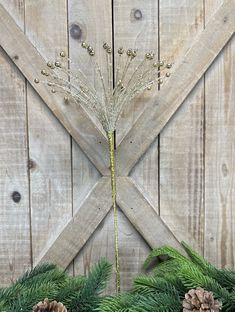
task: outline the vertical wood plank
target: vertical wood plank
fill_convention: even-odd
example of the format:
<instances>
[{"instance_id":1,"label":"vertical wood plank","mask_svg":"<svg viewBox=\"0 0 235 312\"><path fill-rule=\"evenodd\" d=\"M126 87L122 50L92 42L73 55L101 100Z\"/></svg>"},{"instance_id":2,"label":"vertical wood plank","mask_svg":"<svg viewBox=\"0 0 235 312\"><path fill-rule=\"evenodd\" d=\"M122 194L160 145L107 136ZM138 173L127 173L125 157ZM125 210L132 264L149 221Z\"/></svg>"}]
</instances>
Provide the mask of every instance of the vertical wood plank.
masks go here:
<instances>
[{"instance_id":1,"label":"vertical wood plank","mask_svg":"<svg viewBox=\"0 0 235 312\"><path fill-rule=\"evenodd\" d=\"M27 123L25 79L2 50L0 50L0 111L1 109L0 121L0 208L0 287L6 286L30 267L31 263L30 236L29 204L28 179ZM24 1L9 1L1 0L0 2L9 12L13 17L19 26L24 30ZM13 195L14 192L18 192Z\"/></svg>"},{"instance_id":2,"label":"vertical wood plank","mask_svg":"<svg viewBox=\"0 0 235 312\"><path fill-rule=\"evenodd\" d=\"M114 0L114 34L115 40L114 44L115 52L117 51L118 47L122 47L126 49L131 48L137 49L137 55L136 60L139 60L144 57L145 53L150 51L158 53L158 1L152 0L147 1L143 0L134 0L130 1L120 0ZM147 92L130 103L125 103L127 104L124 108L123 112L118 123L117 132L117 145L122 140L126 133L127 133L143 111L145 107L145 103L149 98L153 96L154 90ZM134 70L136 62L135 60L130 70Z\"/></svg>"},{"instance_id":3,"label":"vertical wood plank","mask_svg":"<svg viewBox=\"0 0 235 312\"><path fill-rule=\"evenodd\" d=\"M100 68L105 81L107 80L107 70L106 53L103 48L103 43L106 42L110 44L112 43L112 10L111 6L112 2L111 0L95 0L91 2L83 0L76 1L74 0L68 0L68 12L69 34L69 55L72 62L70 65L71 70L76 74L76 68L79 68L88 78L89 83L94 86L98 94L101 92L102 88L95 65L95 62ZM80 44L84 41L89 44L94 48L95 54L92 58L88 55L87 50L82 48ZM103 128L93 112L87 108L84 107L98 128L105 134Z\"/></svg>"},{"instance_id":4,"label":"vertical wood plank","mask_svg":"<svg viewBox=\"0 0 235 312\"><path fill-rule=\"evenodd\" d=\"M72 215L71 176L71 158L70 137L66 131L56 119L42 101L28 84L27 93L29 124L29 147L31 175L31 206L33 261L37 258L47 241L58 234ZM46 60L57 58L61 49L67 52L67 4L66 0L39 1L25 0L26 8L25 12L26 24L26 33L29 38Z\"/></svg>"},{"instance_id":5,"label":"vertical wood plank","mask_svg":"<svg viewBox=\"0 0 235 312\"><path fill-rule=\"evenodd\" d=\"M147 1L141 0L134 0L130 1L120 0L113 0L113 13L114 19L113 23L114 27L114 48L116 52L119 47L123 47L124 49L133 48L137 49L137 55L130 70L130 74L138 63L144 56L146 52L153 51L157 56L158 50L158 2L154 0ZM126 235L120 235L121 275L122 290L129 289L134 276L141 272L141 264L148 252L149 248L139 234L138 235L129 221L123 222L121 219L120 230L121 233L136 233L132 242ZM153 144L153 148L150 148L147 154L139 162L132 172L132 176L148 195L150 200L156 207L158 190L158 151L157 144ZM126 103L117 126L116 139L118 145L125 135L130 129L139 116L145 108L145 102L154 94L154 89L147 92L130 103ZM115 66L119 66L117 60L115 60ZM130 265L133 260L134 262L130 271ZM125 159L119 160L125 162ZM130 253L132 248L132 256ZM136 259L131 259L133 257Z\"/></svg>"},{"instance_id":6,"label":"vertical wood plank","mask_svg":"<svg viewBox=\"0 0 235 312\"><path fill-rule=\"evenodd\" d=\"M94 67L85 50L81 46L81 41L87 41L93 46L96 52L95 59L100 65L104 69L105 60L102 46L104 41L108 41L111 40L111 27L112 23L111 18L111 1L104 0L93 3L82 0L77 1L69 0L68 3L68 15L69 37L69 56L72 62L69 66L73 72L76 72L78 66L90 80L91 84L95 82L95 72ZM100 177L100 174L91 162L87 158L75 141L74 140L72 145L73 173L73 192L74 196L73 201L74 210L78 209L83 199ZM100 128L99 122L93 118L99 128ZM100 10L103 6L107 10ZM96 13L100 11L100 15Z\"/></svg>"},{"instance_id":7,"label":"vertical wood plank","mask_svg":"<svg viewBox=\"0 0 235 312\"><path fill-rule=\"evenodd\" d=\"M136 48L138 53L137 56L137 60L140 61L146 52L151 51L155 52L157 58L158 53L158 2L152 0L147 2L142 0L136 0L131 2L123 1L114 1L114 22L115 44L116 49L120 46L127 48ZM140 159L138 163L133 169L131 173L131 176L145 192L153 205L158 211L158 140L156 140L145 155ZM157 89L149 91L137 98L131 103L127 103L119 121L117 131L117 144L119 143L135 122L143 111L145 107L145 102L157 92ZM125 159L120 160L125 162Z\"/></svg>"},{"instance_id":8,"label":"vertical wood plank","mask_svg":"<svg viewBox=\"0 0 235 312\"><path fill-rule=\"evenodd\" d=\"M137 56L130 70L130 74L136 65L144 56L147 51L154 51L157 55L158 43L158 2L154 0L147 1L141 0L134 0L130 1L120 0L113 0L113 13L114 19L113 23L114 27L114 48L116 52L119 47L123 47L124 49L133 48L137 49ZM134 276L141 272L141 268L144 258L148 254L149 248L141 237L126 218L120 214L120 240L121 272L121 286L123 290L130 288ZM132 172L132 176L143 189L149 194L149 198L155 204L158 200L157 196L158 192L157 182L158 180L158 153L157 144L154 144L154 147L150 149L146 155L142 158ZM117 145L119 143L145 108L145 101L152 96L154 91L149 91L144 94L125 106L117 127L116 137ZM133 240L123 233L132 233ZM115 60L115 66L118 66L117 60ZM125 162L125 158L119 161Z\"/></svg>"},{"instance_id":9,"label":"vertical wood plank","mask_svg":"<svg viewBox=\"0 0 235 312\"><path fill-rule=\"evenodd\" d=\"M112 35L111 4L110 0L95 1L91 2L81 0L77 1L73 0L68 0L69 53L71 61L70 67L73 72L76 72L77 67L82 70L92 84L96 82L94 67L85 50L81 46L81 42L85 41L92 45L96 52L94 59L100 65L105 77L105 55L102 47L104 41L111 42ZM72 144L72 155L73 195L73 210L77 211L80 207L83 200L101 176L95 167L89 160L73 139ZM101 241L97 240L97 244L89 250L84 247L79 254L74 260L74 274L86 273L91 264L98 261L97 255L105 257L108 252L112 260L114 255L112 250L108 251L109 246L102 245ZM92 112L89 112L97 126L102 131L100 124L92 114ZM107 233L101 230L100 236L105 242ZM83 261L83 259L88 257L89 253L89 261Z\"/></svg>"},{"instance_id":10,"label":"vertical wood plank","mask_svg":"<svg viewBox=\"0 0 235 312\"><path fill-rule=\"evenodd\" d=\"M205 93L206 129L205 152L205 247L204 249L205 255L211 262L220 267L235 267L235 214L234 210L235 194L235 185L234 181L235 175L235 126L234 122L235 116L235 83L234 79L235 67L235 62L234 58L235 50L235 38L232 38L205 75ZM224 1L218 0L216 1L206 1L205 11L206 22L215 11Z\"/></svg>"},{"instance_id":11,"label":"vertical wood plank","mask_svg":"<svg viewBox=\"0 0 235 312\"><path fill-rule=\"evenodd\" d=\"M191 93L185 102L161 133L160 138L160 213L162 218L177 237L181 240L185 240L196 248L202 251L203 245L204 214L203 191L203 146L204 94L203 81L200 81ZM187 47L187 41L190 45L191 38L195 37L197 33L203 29L203 1L194 0L189 2L180 0L170 0L166 1L160 0L160 47L161 57L174 62L182 51L183 46Z\"/></svg>"}]
</instances>

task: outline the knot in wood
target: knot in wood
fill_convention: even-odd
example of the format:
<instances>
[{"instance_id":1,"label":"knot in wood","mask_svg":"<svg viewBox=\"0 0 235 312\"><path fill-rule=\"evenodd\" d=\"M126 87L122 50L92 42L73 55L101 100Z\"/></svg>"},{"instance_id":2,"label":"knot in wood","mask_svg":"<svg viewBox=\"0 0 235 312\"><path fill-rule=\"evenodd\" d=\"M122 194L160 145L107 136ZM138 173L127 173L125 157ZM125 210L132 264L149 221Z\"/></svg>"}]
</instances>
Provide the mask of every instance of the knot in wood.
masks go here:
<instances>
[{"instance_id":1,"label":"knot in wood","mask_svg":"<svg viewBox=\"0 0 235 312\"><path fill-rule=\"evenodd\" d=\"M135 9L133 13L134 18L137 20L143 19L142 18L142 13L140 9Z\"/></svg>"},{"instance_id":2,"label":"knot in wood","mask_svg":"<svg viewBox=\"0 0 235 312\"><path fill-rule=\"evenodd\" d=\"M21 195L18 191L14 191L12 194L12 198L15 203L19 203L21 199Z\"/></svg>"},{"instance_id":3,"label":"knot in wood","mask_svg":"<svg viewBox=\"0 0 235 312\"><path fill-rule=\"evenodd\" d=\"M70 34L73 39L77 40L81 39L82 35L82 30L79 24L75 23L73 23L70 28Z\"/></svg>"},{"instance_id":4,"label":"knot in wood","mask_svg":"<svg viewBox=\"0 0 235 312\"><path fill-rule=\"evenodd\" d=\"M227 165L224 163L222 166L222 172L224 177L226 177L228 175L229 171Z\"/></svg>"},{"instance_id":5,"label":"knot in wood","mask_svg":"<svg viewBox=\"0 0 235 312\"><path fill-rule=\"evenodd\" d=\"M36 163L33 161L35 160L29 159L28 164L28 169L34 169L36 167Z\"/></svg>"}]
</instances>

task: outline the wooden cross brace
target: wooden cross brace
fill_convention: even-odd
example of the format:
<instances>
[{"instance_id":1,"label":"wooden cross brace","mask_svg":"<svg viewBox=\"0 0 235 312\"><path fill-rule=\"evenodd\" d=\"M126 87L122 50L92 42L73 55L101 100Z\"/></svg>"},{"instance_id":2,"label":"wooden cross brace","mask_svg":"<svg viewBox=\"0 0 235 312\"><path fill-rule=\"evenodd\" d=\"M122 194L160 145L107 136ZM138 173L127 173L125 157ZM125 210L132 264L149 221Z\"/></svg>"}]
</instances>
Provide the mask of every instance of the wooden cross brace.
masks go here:
<instances>
[{"instance_id":1,"label":"wooden cross brace","mask_svg":"<svg viewBox=\"0 0 235 312\"><path fill-rule=\"evenodd\" d=\"M221 6L208 23L203 31L197 36L185 55L181 56L175 66L175 70L168 82L155 97L147 103L146 108L126 136L120 139L117 143L117 203L127 217L151 247L159 245L164 237L164 242L180 249L178 240L158 215L154 207L149 202L133 180L128 176L131 170L158 135L186 98L234 33L235 9L231 0L225 0ZM17 25L1 4L0 6L0 45L30 83L54 114L80 146L90 160L103 176L90 191L81 206L56 239L48 242L35 264L42 261L49 261L55 263L62 268L66 268L78 253L107 214L111 207L111 191L109 175L108 148L105 133L98 129L89 116L81 107L73 104L65 105L60 97L51 93L46 86L35 84L34 78L40 76L40 70L46 64L44 59Z\"/></svg>"}]
</instances>

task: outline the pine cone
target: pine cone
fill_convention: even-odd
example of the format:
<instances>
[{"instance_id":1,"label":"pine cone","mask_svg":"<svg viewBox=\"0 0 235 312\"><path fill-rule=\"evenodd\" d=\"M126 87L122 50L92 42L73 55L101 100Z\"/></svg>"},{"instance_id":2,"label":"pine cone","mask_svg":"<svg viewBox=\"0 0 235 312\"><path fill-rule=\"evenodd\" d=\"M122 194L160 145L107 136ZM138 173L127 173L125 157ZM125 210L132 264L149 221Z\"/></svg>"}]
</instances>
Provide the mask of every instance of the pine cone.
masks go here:
<instances>
[{"instance_id":1,"label":"pine cone","mask_svg":"<svg viewBox=\"0 0 235 312\"><path fill-rule=\"evenodd\" d=\"M192 289L187 293L185 294L185 298L183 301L183 312L191 312L189 311L198 312L220 312L218 311L222 308L222 304L219 301L214 299L213 294L212 292L207 291L202 288L198 288L196 289Z\"/></svg>"},{"instance_id":2,"label":"pine cone","mask_svg":"<svg viewBox=\"0 0 235 312\"><path fill-rule=\"evenodd\" d=\"M65 306L60 302L55 301L49 302L50 301L46 298L33 307L33 312L67 312L67 310Z\"/></svg>"}]
</instances>

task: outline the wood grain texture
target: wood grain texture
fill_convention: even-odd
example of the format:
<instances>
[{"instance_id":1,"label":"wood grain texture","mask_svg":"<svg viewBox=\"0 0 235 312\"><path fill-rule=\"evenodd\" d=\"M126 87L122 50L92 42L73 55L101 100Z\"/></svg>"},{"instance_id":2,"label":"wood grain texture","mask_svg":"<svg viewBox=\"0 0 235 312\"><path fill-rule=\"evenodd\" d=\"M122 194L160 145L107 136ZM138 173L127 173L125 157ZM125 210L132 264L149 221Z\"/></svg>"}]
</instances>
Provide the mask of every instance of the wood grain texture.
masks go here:
<instances>
[{"instance_id":1,"label":"wood grain texture","mask_svg":"<svg viewBox=\"0 0 235 312\"><path fill-rule=\"evenodd\" d=\"M18 27L14 21L1 4L0 7L0 30L1 34L0 41L0 45L12 59L40 96L59 120L62 124L82 148L89 158L103 174L108 174L106 152L107 152L106 139L104 134L93 124L85 111L75 103L65 104L62 97L58 95L52 94L49 88L42 84L35 84L34 81L35 77L40 77L40 71L45 65L45 61L37 50ZM17 42L17 47L14 43Z\"/></svg>"},{"instance_id":2,"label":"wood grain texture","mask_svg":"<svg viewBox=\"0 0 235 312\"><path fill-rule=\"evenodd\" d=\"M7 286L11 281L16 279L27 269L31 266L30 226L29 213L29 208L28 161L26 98L25 79L10 61L2 49L0 51L0 109L1 113L0 118L0 207L0 287ZM16 1L10 1L1 0L1 5L4 5L10 12L20 27L24 29L24 6L23 2L16 3ZM18 192L19 202L14 202L13 197L13 192Z\"/></svg>"},{"instance_id":3,"label":"wood grain texture","mask_svg":"<svg viewBox=\"0 0 235 312\"><path fill-rule=\"evenodd\" d=\"M151 203L153 207L159 215L159 211L159 185L158 178L159 180L158 172L159 174L158 143L158 137L144 155L140 159L134 167L130 173L130 177L133 178L138 185L143 191L147 200Z\"/></svg>"},{"instance_id":4,"label":"wood grain texture","mask_svg":"<svg viewBox=\"0 0 235 312\"><path fill-rule=\"evenodd\" d=\"M170 123L166 125L160 135L160 216L178 238L189 243L195 248L203 252L204 228L204 203L203 199L204 185L204 160L203 156L204 150L204 82L202 78L172 118ZM159 5L160 15L160 50L161 58L168 59L173 63L177 62L179 55L186 52L184 49L189 41L202 31L204 26L204 12L203 1L198 0L187 2L181 0L167 1L162 0Z\"/></svg>"},{"instance_id":5,"label":"wood grain texture","mask_svg":"<svg viewBox=\"0 0 235 312\"><path fill-rule=\"evenodd\" d=\"M235 243L234 239L235 235L235 214L234 210L235 194L235 185L234 181L235 175L235 126L234 122L235 116L235 82L234 78L235 70L235 38L233 37L217 59L206 75L205 84L206 124L205 157L205 234L205 255L211 262L220 267L235 267ZM215 10L217 6L221 4L220 0L216 1L208 1L205 8L206 16L206 23Z\"/></svg>"},{"instance_id":6,"label":"wood grain texture","mask_svg":"<svg viewBox=\"0 0 235 312\"><path fill-rule=\"evenodd\" d=\"M96 92L102 96L103 94L103 90L100 83L100 79L95 68L95 63L97 63L101 70L105 82L107 82L107 67L106 54L107 54L103 48L103 43L107 42L112 45L112 0L95 0L91 1L81 0L68 0L68 15L69 37L69 55L72 62L70 65L71 70L75 73L78 68L84 73L91 85L95 86ZM102 134L106 135L101 124L92 111L85 107L89 115ZM82 48L80 44L84 41L91 45L95 49L95 54L92 58L88 55L87 50Z\"/></svg>"},{"instance_id":7,"label":"wood grain texture","mask_svg":"<svg viewBox=\"0 0 235 312\"><path fill-rule=\"evenodd\" d=\"M119 47L123 47L124 49L133 48L137 49L138 53L136 58L133 62L133 64L130 69L130 74L126 77L130 77L131 73L144 56L146 52L152 51L158 54L158 1L152 0L147 1L143 0L134 0L130 1L120 0L113 0L114 20L114 34L115 38L114 45L115 53ZM121 141L144 110L145 108L145 104L153 95L153 91L148 91L143 95L138 97L130 103L127 103L119 119L116 134L117 145ZM118 65L118 61L116 57L115 64L115 69Z\"/></svg>"},{"instance_id":8,"label":"wood grain texture","mask_svg":"<svg viewBox=\"0 0 235 312\"><path fill-rule=\"evenodd\" d=\"M71 61L70 67L75 73L78 67L82 70L84 74L88 77L90 82L96 84L97 79L94 67L88 55L86 50L82 49L81 42L85 41L92 45L96 52L94 58L102 69L104 79L107 79L105 54L102 46L104 41L112 42L112 16L111 1L103 0L94 1L76 0L68 0L68 16L69 38L69 53ZM72 149L73 157L73 202L74 212L80 209L82 202L96 182L100 179L100 174L95 167L86 156L81 148L73 141ZM114 250L110 248L111 241L113 245L112 237L107 237L107 233L101 225L97 239L96 236L97 232L93 233L92 237L95 237L96 244L91 244L91 248L89 248L89 258L87 255L87 249L83 248L79 254L74 260L74 273L77 274L83 271L87 273L87 269L96 261L101 257L107 257L111 260L114 256ZM99 122L91 112L89 112L94 122L99 129L101 126ZM106 247L103 242L110 241ZM108 151L104 157L108 160ZM107 222L102 220L102 224ZM105 6L105 10L101 9ZM82 261L85 257L86 261Z\"/></svg>"},{"instance_id":9,"label":"wood grain texture","mask_svg":"<svg viewBox=\"0 0 235 312\"><path fill-rule=\"evenodd\" d=\"M114 263L113 217L111 207L108 152L106 137L99 123L90 111L80 108L71 101L68 105L41 85L29 86L45 64L45 59L54 59L62 49L69 53L73 61L77 62L90 79L94 81L94 70L80 46L82 39L89 42L96 48L96 58L105 72L104 52L102 48L103 41L114 42L115 50L120 45L145 51L156 50L159 41L162 57L175 61L174 73L160 92L153 91L138 99L125 109L118 125L117 141L119 225L122 291L129 288L134 276L140 272L143 261L151 248L166 244L180 248L179 240L184 239L203 252L209 260L221 267L233 267L235 263L234 250L235 218L233 206L235 194L234 189L234 89L234 38L227 44L234 32L234 3L230 0L187 1L179 0L135 0L131 1L117 0L48 0L0 0L0 67L0 130L0 286L4 286L30 266L33 259L33 265L46 261L54 262L71 274L86 274L92 265L101 257L106 257ZM18 191L22 197L19 203L14 203L11 197L13 191ZM115 272L107 292L114 292ZM201 78L206 71L205 90ZM205 13L206 28L202 32ZM25 88L25 80L20 71L29 81ZM203 211L205 203L205 226ZM112 4L114 21L112 25ZM158 141L159 131L162 139ZM74 139L70 140L69 132Z\"/></svg>"},{"instance_id":10,"label":"wood grain texture","mask_svg":"<svg viewBox=\"0 0 235 312\"><path fill-rule=\"evenodd\" d=\"M224 46L232 35L234 31L235 8L231 1L225 0L224 3L218 10L208 23L206 27L193 41L186 54L178 59L173 75L158 94L159 95L150 100L144 112L137 121L121 143L117 152L119 161L118 164L118 171L120 175L127 174L153 141L179 107Z\"/></svg>"},{"instance_id":11,"label":"wood grain texture","mask_svg":"<svg viewBox=\"0 0 235 312\"><path fill-rule=\"evenodd\" d=\"M105 79L106 72L105 67L106 60L102 46L103 41L112 42L111 29L112 22L111 19L111 1L96 1L92 2L82 1L73 1L69 0L69 7L70 51L70 57L74 63L78 63L80 67L90 80L93 80L95 75L92 64L89 63L89 59L86 52L80 48L81 40L89 41L96 51L97 59L103 71ZM147 255L149 248L121 211L118 212L119 228L119 245L121 256L121 286L122 290L129 289L132 283L133 277L141 271L141 267L144 259ZM107 217L103 220L98 228L74 260L74 274L87 274L92 265L104 256L113 263L115 263L114 237L113 222L113 213L111 210ZM101 177L92 164L90 163L77 145L73 144L73 181L74 210L80 209L81 201L96 181ZM115 291L115 280L116 276L113 271L112 278L106 293L111 293ZM75 40L73 32L76 26L81 32L81 36ZM76 65L71 64L72 69L76 71ZM100 10L101 7L106 7L106 10ZM99 126L94 117L94 122Z\"/></svg>"},{"instance_id":12,"label":"wood grain texture","mask_svg":"<svg viewBox=\"0 0 235 312\"><path fill-rule=\"evenodd\" d=\"M79 209L85 197L86 197L90 190L94 185L101 177L100 173L96 169L83 152L77 144L73 140L72 153L73 157L72 158L73 192L73 211L75 212Z\"/></svg>"},{"instance_id":13,"label":"wood grain texture","mask_svg":"<svg viewBox=\"0 0 235 312\"><path fill-rule=\"evenodd\" d=\"M110 182L109 178L103 177L96 184L87 195L78 211L74 213L73 218L66 224L64 224L64 228L60 234L55 238L47 241L47 244L41 254L35 263L44 262L51 262L57 264L61 268L65 269L71 262L81 249L110 210L111 206L111 199L110 195L111 191Z\"/></svg>"},{"instance_id":14,"label":"wood grain texture","mask_svg":"<svg viewBox=\"0 0 235 312\"><path fill-rule=\"evenodd\" d=\"M130 75L136 66L143 58L145 53L152 51L157 55L158 51L158 2L154 0L148 1L140 0L124 1L116 0L114 3L114 22L115 44L115 49L122 45L125 48L134 48L138 50L136 60L130 70ZM158 143L157 141L139 161L133 169L131 176L143 190L148 199L152 202L154 207L158 210ZM116 132L117 136L117 146L130 130L132 126L143 112L146 104L154 95L155 90L151 90L146 92L132 101L131 103L127 103L121 115ZM118 66L118 60L116 60L116 66Z\"/></svg>"},{"instance_id":15,"label":"wood grain texture","mask_svg":"<svg viewBox=\"0 0 235 312\"><path fill-rule=\"evenodd\" d=\"M122 178L118 178L117 186L118 188L117 198L117 202L119 206L133 225L145 240L152 248L160 246L164 244L168 244L179 249L182 249L178 240L161 219L157 214L155 210L151 205L146 199L145 196L132 179L124 177Z\"/></svg>"},{"instance_id":16,"label":"wood grain texture","mask_svg":"<svg viewBox=\"0 0 235 312\"><path fill-rule=\"evenodd\" d=\"M143 271L143 263L150 251L149 247L138 232L134 228L130 223L123 213L119 209L118 213L119 229L119 242L120 262L121 284L121 290L123 291L128 290L132 286L134 277L139 273ZM107 258L114 266L115 260L113 220L113 212L111 210L107 216L90 238L75 260L75 274L87 274L93 264L103 257ZM113 268L112 276L107 288L106 293L113 293L116 291L115 284L116 275Z\"/></svg>"},{"instance_id":17,"label":"wood grain texture","mask_svg":"<svg viewBox=\"0 0 235 312\"><path fill-rule=\"evenodd\" d=\"M47 241L57 236L63 228L64 223L68 222L72 216L72 206L71 165L70 137L67 131L61 125L31 86L29 83L27 91L29 144L30 166L30 189L32 236L32 247L33 261L38 258ZM25 0L25 23L26 35L42 55L46 59L55 59L61 50L67 50L67 11L66 1L62 0L54 0L46 3L42 0L37 1ZM53 19L51 19L51 13L53 10ZM47 25L47 30L45 33L45 25ZM58 25L55 30L55 23Z\"/></svg>"},{"instance_id":18,"label":"wood grain texture","mask_svg":"<svg viewBox=\"0 0 235 312\"><path fill-rule=\"evenodd\" d=\"M68 7L69 55L71 62L70 67L73 72L76 72L78 68L88 77L90 82L95 84L96 80L96 74L94 66L91 61L91 58L87 55L87 51L81 47L81 42L84 41L89 42L94 48L96 52L94 58L99 64L103 71L104 79L106 79L106 71L104 70L106 62L103 46L103 42L107 40L111 42L112 34L112 22L111 18L112 14L111 7L111 1L103 0L89 2L82 0L68 0ZM73 141L73 187L74 198L73 202L74 210L77 210L81 203L84 197L90 189L97 181L100 177L100 174L92 163L87 158L82 149ZM109 164L109 158L107 146L107 142L96 141L99 145L103 145L107 153L103 156L105 159L105 163ZM89 112L92 116L94 122L99 129L101 126L98 120ZM101 10L102 6L106 8L106 10ZM102 31L96 31L102 29Z\"/></svg>"}]
</instances>

